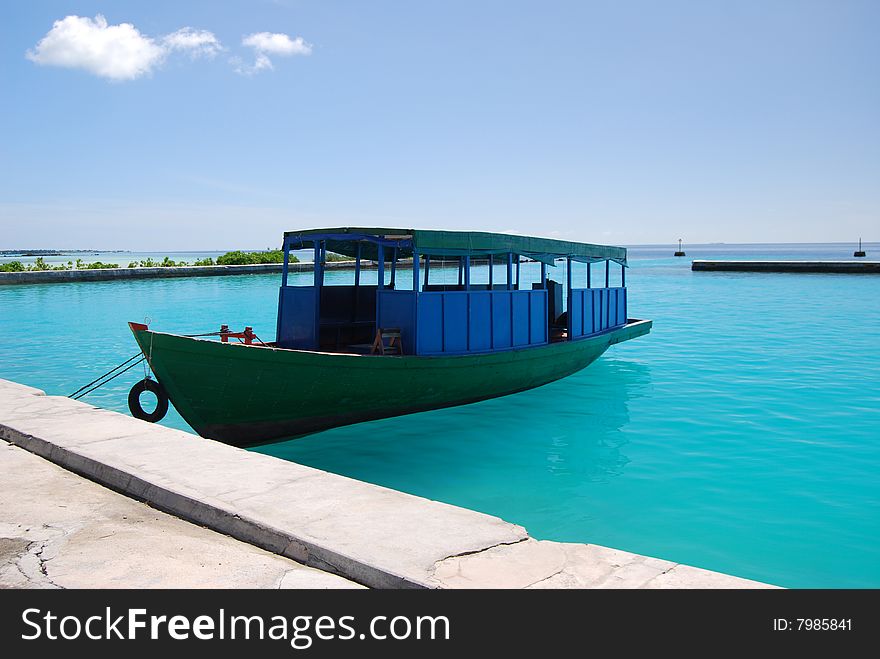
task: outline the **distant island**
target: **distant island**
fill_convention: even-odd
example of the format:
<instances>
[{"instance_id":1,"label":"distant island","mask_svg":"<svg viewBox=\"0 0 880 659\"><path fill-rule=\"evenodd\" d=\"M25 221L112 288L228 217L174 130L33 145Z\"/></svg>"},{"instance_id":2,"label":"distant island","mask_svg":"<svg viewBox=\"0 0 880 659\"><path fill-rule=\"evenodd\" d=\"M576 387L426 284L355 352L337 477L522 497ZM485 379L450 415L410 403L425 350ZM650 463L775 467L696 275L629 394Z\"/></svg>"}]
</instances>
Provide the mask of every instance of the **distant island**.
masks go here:
<instances>
[{"instance_id":1,"label":"distant island","mask_svg":"<svg viewBox=\"0 0 880 659\"><path fill-rule=\"evenodd\" d=\"M18 250L0 250L0 256L7 257L15 257L60 256L70 254L78 254L119 253L128 253L130 250L110 250L82 249L60 250L38 249L20 249Z\"/></svg>"}]
</instances>

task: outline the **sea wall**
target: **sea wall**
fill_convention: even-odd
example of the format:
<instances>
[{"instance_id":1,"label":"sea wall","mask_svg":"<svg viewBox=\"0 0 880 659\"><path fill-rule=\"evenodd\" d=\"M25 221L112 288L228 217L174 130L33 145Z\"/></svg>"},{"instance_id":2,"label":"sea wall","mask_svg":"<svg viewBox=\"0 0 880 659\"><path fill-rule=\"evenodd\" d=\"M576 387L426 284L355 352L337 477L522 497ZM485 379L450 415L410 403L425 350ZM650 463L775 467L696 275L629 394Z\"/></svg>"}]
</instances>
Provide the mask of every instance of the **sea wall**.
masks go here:
<instances>
[{"instance_id":1,"label":"sea wall","mask_svg":"<svg viewBox=\"0 0 880 659\"><path fill-rule=\"evenodd\" d=\"M725 271L748 272L822 273L869 274L880 274L880 262L875 261L733 261L693 260L692 265L692 271Z\"/></svg>"},{"instance_id":2,"label":"sea wall","mask_svg":"<svg viewBox=\"0 0 880 659\"><path fill-rule=\"evenodd\" d=\"M97 269L55 270L19 272L0 272L0 285L79 282L88 281L115 281L133 279L169 278L180 277L202 277L259 274L282 273L282 264L257 264L255 265L225 265L203 266L119 268ZM325 265L327 270L342 269L354 269L354 260L353 261L329 262ZM313 263L294 263L289 265L289 272L304 272L313 270ZM362 269L375 269L375 265L364 263Z\"/></svg>"}]
</instances>

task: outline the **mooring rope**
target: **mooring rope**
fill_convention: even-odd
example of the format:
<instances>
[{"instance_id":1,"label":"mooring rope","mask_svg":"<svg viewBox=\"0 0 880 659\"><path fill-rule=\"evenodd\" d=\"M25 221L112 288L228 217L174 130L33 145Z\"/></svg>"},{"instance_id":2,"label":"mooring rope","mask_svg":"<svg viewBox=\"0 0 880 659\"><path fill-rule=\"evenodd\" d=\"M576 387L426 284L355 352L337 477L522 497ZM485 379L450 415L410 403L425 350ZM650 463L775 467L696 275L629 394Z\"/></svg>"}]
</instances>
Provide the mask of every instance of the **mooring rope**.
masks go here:
<instances>
[{"instance_id":1,"label":"mooring rope","mask_svg":"<svg viewBox=\"0 0 880 659\"><path fill-rule=\"evenodd\" d=\"M140 351L134 355L71 394L67 397L72 399L77 400L103 386L120 375L141 363L145 358ZM121 368L129 364L125 369Z\"/></svg>"},{"instance_id":2,"label":"mooring rope","mask_svg":"<svg viewBox=\"0 0 880 659\"><path fill-rule=\"evenodd\" d=\"M94 391L141 363L145 361L149 362L142 352L138 352L129 358L94 380L90 382L66 397L77 400ZM222 336L224 332L215 332L196 334L189 334L181 335L189 338L215 336ZM261 345L267 345L260 339L254 333L254 337ZM150 355L152 352L152 333L151 335L150 350ZM149 376L145 366L145 379Z\"/></svg>"}]
</instances>

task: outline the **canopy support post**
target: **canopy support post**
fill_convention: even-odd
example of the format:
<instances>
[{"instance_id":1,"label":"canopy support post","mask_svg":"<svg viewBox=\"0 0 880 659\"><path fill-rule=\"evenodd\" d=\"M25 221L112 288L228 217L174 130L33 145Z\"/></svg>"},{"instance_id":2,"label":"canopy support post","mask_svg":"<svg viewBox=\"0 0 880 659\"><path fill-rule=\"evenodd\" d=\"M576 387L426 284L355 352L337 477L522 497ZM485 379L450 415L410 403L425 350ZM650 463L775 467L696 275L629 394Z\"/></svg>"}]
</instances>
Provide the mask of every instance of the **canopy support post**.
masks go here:
<instances>
[{"instance_id":1,"label":"canopy support post","mask_svg":"<svg viewBox=\"0 0 880 659\"><path fill-rule=\"evenodd\" d=\"M355 271L354 278L353 302L351 308L351 324L355 323L358 316L359 294L361 259L361 254L362 246L359 240L356 245Z\"/></svg>"},{"instance_id":2,"label":"canopy support post","mask_svg":"<svg viewBox=\"0 0 880 659\"><path fill-rule=\"evenodd\" d=\"M512 290L512 253L508 252L507 257L507 265L506 274L507 290Z\"/></svg>"},{"instance_id":3,"label":"canopy support post","mask_svg":"<svg viewBox=\"0 0 880 659\"><path fill-rule=\"evenodd\" d=\"M321 260L322 251L321 242L316 240L314 243L313 269L314 275L314 286L319 289L323 284L323 276Z\"/></svg>"},{"instance_id":4,"label":"canopy support post","mask_svg":"<svg viewBox=\"0 0 880 659\"><path fill-rule=\"evenodd\" d=\"M567 333L568 340L572 340L572 303L573 299L572 284L572 261L571 257L567 257L566 261L567 267L566 279L567 293L567 304L566 313Z\"/></svg>"},{"instance_id":5,"label":"canopy support post","mask_svg":"<svg viewBox=\"0 0 880 659\"><path fill-rule=\"evenodd\" d=\"M320 324L321 302L321 289L323 285L323 273L321 255L322 257L322 242L318 240L314 240L314 262L313 264L314 270L315 306L314 327L314 348L320 348Z\"/></svg>"},{"instance_id":6,"label":"canopy support post","mask_svg":"<svg viewBox=\"0 0 880 659\"><path fill-rule=\"evenodd\" d=\"M381 319L381 305L379 302L379 294L384 288L384 260L385 262L384 245L381 243L377 243L378 263L378 280L375 310L375 329L377 333L382 328Z\"/></svg>"},{"instance_id":7,"label":"canopy support post","mask_svg":"<svg viewBox=\"0 0 880 659\"><path fill-rule=\"evenodd\" d=\"M393 248L392 257L391 271L390 282L390 288L393 289L395 288L396 274L396 270L398 254L398 249L396 246Z\"/></svg>"},{"instance_id":8,"label":"canopy support post","mask_svg":"<svg viewBox=\"0 0 880 659\"><path fill-rule=\"evenodd\" d=\"M377 243L377 250L378 254L377 258L378 276L378 289L380 290L384 289L384 262L385 258L384 253L384 247L381 243Z\"/></svg>"},{"instance_id":9,"label":"canopy support post","mask_svg":"<svg viewBox=\"0 0 880 659\"><path fill-rule=\"evenodd\" d=\"M609 288L610 265L610 260L606 260L605 277L605 288Z\"/></svg>"},{"instance_id":10,"label":"canopy support post","mask_svg":"<svg viewBox=\"0 0 880 659\"><path fill-rule=\"evenodd\" d=\"M282 287L286 287L288 283L289 263L289 251L290 245L289 240L285 237L283 244L283 256L282 279Z\"/></svg>"},{"instance_id":11,"label":"canopy support post","mask_svg":"<svg viewBox=\"0 0 880 659\"><path fill-rule=\"evenodd\" d=\"M420 271L419 254L413 249L413 290L415 293L419 293L420 277Z\"/></svg>"}]
</instances>

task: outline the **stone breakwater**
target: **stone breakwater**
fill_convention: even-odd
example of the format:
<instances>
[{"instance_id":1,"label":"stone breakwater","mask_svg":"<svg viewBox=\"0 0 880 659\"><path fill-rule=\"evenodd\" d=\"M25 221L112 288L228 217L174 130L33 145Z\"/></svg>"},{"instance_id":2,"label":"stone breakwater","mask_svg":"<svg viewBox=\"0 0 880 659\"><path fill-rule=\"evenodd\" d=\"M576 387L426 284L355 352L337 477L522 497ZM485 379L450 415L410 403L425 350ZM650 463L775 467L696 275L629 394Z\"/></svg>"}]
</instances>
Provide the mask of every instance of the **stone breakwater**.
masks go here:
<instances>
[{"instance_id":1,"label":"stone breakwater","mask_svg":"<svg viewBox=\"0 0 880 659\"><path fill-rule=\"evenodd\" d=\"M281 273L283 264L257 264L255 265L224 265L202 266L117 268L98 269L56 270L17 272L0 272L0 285L111 281L138 279L187 277L201 277ZM327 270L339 270L354 269L354 261L342 261L340 262L328 262L325 266ZM304 272L313 270L313 264L309 262L289 264L289 272ZM362 269L376 269L374 264L362 264Z\"/></svg>"},{"instance_id":2,"label":"stone breakwater","mask_svg":"<svg viewBox=\"0 0 880 659\"><path fill-rule=\"evenodd\" d=\"M880 262L874 261L861 262L857 261L727 261L693 260L692 265L692 271L745 272L816 273L871 274L880 274Z\"/></svg>"}]
</instances>

